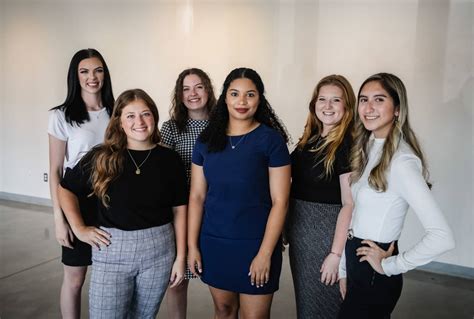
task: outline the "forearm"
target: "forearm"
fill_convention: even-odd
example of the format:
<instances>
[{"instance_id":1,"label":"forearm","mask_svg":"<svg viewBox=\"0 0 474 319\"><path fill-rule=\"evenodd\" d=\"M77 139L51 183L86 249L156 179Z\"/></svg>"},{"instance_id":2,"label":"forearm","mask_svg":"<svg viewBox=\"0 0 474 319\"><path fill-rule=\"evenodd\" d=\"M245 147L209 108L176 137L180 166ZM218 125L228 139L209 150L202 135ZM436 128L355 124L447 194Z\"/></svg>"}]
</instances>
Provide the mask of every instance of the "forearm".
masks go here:
<instances>
[{"instance_id":1,"label":"forearm","mask_svg":"<svg viewBox=\"0 0 474 319\"><path fill-rule=\"evenodd\" d=\"M60 181L61 171L62 173L62 167L50 167L49 185L50 189L50 194L53 207L53 214L55 221L59 221L64 222L65 218L61 209L58 196L58 189Z\"/></svg>"},{"instance_id":2,"label":"forearm","mask_svg":"<svg viewBox=\"0 0 474 319\"><path fill-rule=\"evenodd\" d=\"M174 222L173 222L175 234L176 242L176 250L177 252L176 259L182 260L184 261L186 257L186 219L187 205L176 207L174 209Z\"/></svg>"},{"instance_id":3,"label":"forearm","mask_svg":"<svg viewBox=\"0 0 474 319\"><path fill-rule=\"evenodd\" d=\"M204 199L196 198L191 196L189 201L188 218L188 246L191 250L198 247L198 242L202 219Z\"/></svg>"},{"instance_id":4,"label":"forearm","mask_svg":"<svg viewBox=\"0 0 474 319\"><path fill-rule=\"evenodd\" d=\"M259 254L262 254L266 256L271 256L280 237L282 233L288 207L288 199L277 202L273 205L269 215L262 243L259 250Z\"/></svg>"},{"instance_id":5,"label":"forearm","mask_svg":"<svg viewBox=\"0 0 474 319\"><path fill-rule=\"evenodd\" d=\"M331 248L331 252L335 253L340 256L341 256L344 249L345 243L346 242L348 229L351 221L352 215L353 206L350 204L345 204L341 209L338 215L335 231Z\"/></svg>"},{"instance_id":6,"label":"forearm","mask_svg":"<svg viewBox=\"0 0 474 319\"><path fill-rule=\"evenodd\" d=\"M70 191L64 188L59 185L58 190L58 198L60 206L66 217L74 233L77 234L78 229L85 226L85 224L81 214L78 199L76 195Z\"/></svg>"}]
</instances>

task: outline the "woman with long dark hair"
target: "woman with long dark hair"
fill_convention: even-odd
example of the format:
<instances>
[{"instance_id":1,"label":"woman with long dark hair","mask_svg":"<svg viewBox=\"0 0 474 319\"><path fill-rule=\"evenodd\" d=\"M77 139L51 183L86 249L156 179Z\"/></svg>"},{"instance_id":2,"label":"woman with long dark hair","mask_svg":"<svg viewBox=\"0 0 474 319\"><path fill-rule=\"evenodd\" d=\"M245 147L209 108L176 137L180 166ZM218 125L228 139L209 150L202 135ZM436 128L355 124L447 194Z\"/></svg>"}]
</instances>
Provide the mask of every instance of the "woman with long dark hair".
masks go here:
<instances>
[{"instance_id":1,"label":"woman with long dark hair","mask_svg":"<svg viewBox=\"0 0 474 319\"><path fill-rule=\"evenodd\" d=\"M286 143L289 136L265 97L263 83L257 72L248 68L239 68L232 71L226 78L215 109L211 114L209 124L196 143L192 160L191 190L188 216L188 267L208 285L214 302L215 318L238 318L240 309L240 318L269 318L273 293L278 290L282 261L281 234L287 210L290 182L290 160Z\"/></svg>"},{"instance_id":2,"label":"woman with long dark hair","mask_svg":"<svg viewBox=\"0 0 474 319\"><path fill-rule=\"evenodd\" d=\"M309 106L309 112L303 135L291 155L292 163L292 178L290 206L286 226L286 233L289 244L289 254L297 307L297 318L302 319L324 318L328 319L337 317L342 300L336 284L340 260L344 247L353 207L349 181L350 167L351 130L355 103L355 97L352 87L346 78L340 75L330 75L321 79L314 90Z\"/></svg>"},{"instance_id":3,"label":"woman with long dark hair","mask_svg":"<svg viewBox=\"0 0 474 319\"><path fill-rule=\"evenodd\" d=\"M397 76L386 73L380 73L372 76L363 82L358 94L358 104L355 124L354 142L351 153L351 187L354 200L354 209L340 274L341 293L344 299L338 318L389 318L400 296L402 288L402 274L416 267L427 263L454 247L454 241L452 233L430 190L426 162L417 139L409 123L407 94L404 84ZM398 252L398 240L401 234L408 208L412 209L425 229L425 233L417 243L404 252Z\"/></svg>"},{"instance_id":4,"label":"woman with long dark hair","mask_svg":"<svg viewBox=\"0 0 474 319\"><path fill-rule=\"evenodd\" d=\"M173 91L172 106L170 112L171 119L163 123L161 130L162 139L162 143L177 151L181 158L185 166L189 185L191 173L191 160L193 148L196 140L200 134L208 124L208 120L209 114L215 106L216 102L212 84L210 78L203 70L196 68L190 68L181 72L178 77ZM167 300L168 318L181 319L186 318L187 304L187 294L189 279L196 278L189 269L186 269L185 280L178 286L167 291Z\"/></svg>"},{"instance_id":5,"label":"woman with long dark hair","mask_svg":"<svg viewBox=\"0 0 474 319\"><path fill-rule=\"evenodd\" d=\"M83 49L75 53L70 63L67 79L67 96L65 102L50 111L48 128L49 140L50 189L53 206L56 238L62 248L62 259L64 274L60 296L61 311L63 318L80 318L81 300L81 290L86 276L87 266L91 264L91 247L75 237L59 206L57 191L59 183L66 169L74 167L84 154L88 152L94 146L103 142L105 132L113 108L114 100L109 70L102 55L96 49ZM94 223L95 207L94 198L80 197L79 202L83 212L88 212L84 216L85 222L90 225Z\"/></svg>"},{"instance_id":6,"label":"woman with long dark hair","mask_svg":"<svg viewBox=\"0 0 474 319\"><path fill-rule=\"evenodd\" d=\"M178 154L168 148L159 145L160 135L157 126L159 119L155 102L140 88L123 92L116 101L113 114L106 132L104 144L93 149L74 168L66 173L59 189L60 204L74 232L79 239L92 246L92 271L89 295L89 313L91 318L155 318L167 287L179 285L184 276L185 264L187 190L185 172ZM76 198L93 193L98 199L98 227L85 225Z\"/></svg>"}]
</instances>

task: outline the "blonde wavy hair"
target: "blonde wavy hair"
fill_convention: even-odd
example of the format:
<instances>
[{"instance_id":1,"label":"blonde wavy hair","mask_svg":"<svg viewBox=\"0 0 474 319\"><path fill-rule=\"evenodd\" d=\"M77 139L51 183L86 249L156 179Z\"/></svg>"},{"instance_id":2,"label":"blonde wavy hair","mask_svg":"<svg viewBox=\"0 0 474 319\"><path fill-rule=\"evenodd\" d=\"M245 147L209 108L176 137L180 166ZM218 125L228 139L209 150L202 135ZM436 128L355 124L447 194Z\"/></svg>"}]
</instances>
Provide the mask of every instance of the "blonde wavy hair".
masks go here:
<instances>
[{"instance_id":1,"label":"blonde wavy hair","mask_svg":"<svg viewBox=\"0 0 474 319\"><path fill-rule=\"evenodd\" d=\"M390 165L393 156L397 150L401 141L405 141L411 148L417 157L421 160L422 166L422 173L425 180L430 187L432 186L428 181L429 175L423 153L414 132L410 127L408 113L408 105L406 89L402 81L396 75L385 73L378 73L370 77L363 82L358 93L358 100L364 86L370 82L378 82L387 93L392 98L395 110L398 111L398 116L395 116L393 124L384 144L382 154L379 162L371 171L368 179L370 187L380 192L386 191L387 187L387 181L386 172ZM370 147L369 140L372 132L365 128L357 112L354 124L353 145L351 151L351 166L352 170L351 179L351 184L357 181L361 178L368 161L368 155Z\"/></svg>"},{"instance_id":2,"label":"blonde wavy hair","mask_svg":"<svg viewBox=\"0 0 474 319\"><path fill-rule=\"evenodd\" d=\"M134 101L141 100L148 106L153 116L155 123L155 128L150 138L153 144L158 144L161 139L158 128L159 116L156 105L150 96L144 91L140 89L133 89L123 92L116 100L111 118L105 133L104 143L98 147L93 158L93 168L91 180L93 188L93 192L102 202L105 207L109 206L110 199L106 193L111 183L122 173L127 147L127 136L122 128L121 121L122 112L125 107Z\"/></svg>"},{"instance_id":3,"label":"blonde wavy hair","mask_svg":"<svg viewBox=\"0 0 474 319\"><path fill-rule=\"evenodd\" d=\"M321 136L323 129L323 123L317 117L315 107L319 94L320 90L323 86L332 85L336 86L341 89L343 93L342 98L344 102L344 114L340 122L333 128L330 131L322 144L311 150L315 152L315 159L322 155L324 155L320 162L315 163L315 166L324 160L324 176L328 177L332 174L337 150L343 141L344 137L351 127L354 115L354 111L356 100L354 92L351 85L347 79L341 75L329 75L320 80L314 90L309 106L309 112L302 137L299 140L296 147L301 150L309 143L313 143Z\"/></svg>"}]
</instances>

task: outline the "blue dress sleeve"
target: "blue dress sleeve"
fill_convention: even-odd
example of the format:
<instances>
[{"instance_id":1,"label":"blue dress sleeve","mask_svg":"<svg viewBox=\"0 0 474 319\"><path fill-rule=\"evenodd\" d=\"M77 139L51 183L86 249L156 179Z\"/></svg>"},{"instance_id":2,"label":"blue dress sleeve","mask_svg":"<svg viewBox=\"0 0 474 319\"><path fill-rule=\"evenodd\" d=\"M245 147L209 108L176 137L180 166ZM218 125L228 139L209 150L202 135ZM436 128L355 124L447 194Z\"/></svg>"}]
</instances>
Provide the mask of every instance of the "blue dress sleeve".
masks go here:
<instances>
[{"instance_id":1,"label":"blue dress sleeve","mask_svg":"<svg viewBox=\"0 0 474 319\"><path fill-rule=\"evenodd\" d=\"M275 131L270 135L267 152L267 155L269 159L269 167L279 167L289 165L291 161L288 149L286 144L283 138L279 133Z\"/></svg>"},{"instance_id":2,"label":"blue dress sleeve","mask_svg":"<svg viewBox=\"0 0 474 319\"><path fill-rule=\"evenodd\" d=\"M207 146L197 139L194 146L192 156L192 163L197 164L195 165L203 166L204 160L204 152L206 147Z\"/></svg>"}]
</instances>

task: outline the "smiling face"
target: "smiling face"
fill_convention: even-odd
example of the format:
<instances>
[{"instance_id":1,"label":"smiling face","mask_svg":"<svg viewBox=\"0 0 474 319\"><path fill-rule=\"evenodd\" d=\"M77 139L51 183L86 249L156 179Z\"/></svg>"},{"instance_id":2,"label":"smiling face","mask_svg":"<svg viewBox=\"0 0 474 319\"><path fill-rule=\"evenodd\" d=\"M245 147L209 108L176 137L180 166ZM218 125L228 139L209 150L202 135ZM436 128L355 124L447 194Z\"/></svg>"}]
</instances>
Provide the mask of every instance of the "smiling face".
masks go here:
<instances>
[{"instance_id":1,"label":"smiling face","mask_svg":"<svg viewBox=\"0 0 474 319\"><path fill-rule=\"evenodd\" d=\"M104 82L104 68L101 61L97 57L92 57L81 60L78 66L78 76L81 89L82 93L94 94L98 94L101 90Z\"/></svg>"},{"instance_id":2,"label":"smiling face","mask_svg":"<svg viewBox=\"0 0 474 319\"><path fill-rule=\"evenodd\" d=\"M146 149L152 145L151 137L156 127L155 120L152 113L146 103L141 99L135 99L123 108L120 118L121 127L122 127L127 137L127 147L133 149Z\"/></svg>"},{"instance_id":3,"label":"smiling face","mask_svg":"<svg viewBox=\"0 0 474 319\"><path fill-rule=\"evenodd\" d=\"M378 81L371 81L364 85L359 95L358 114L365 128L373 133L376 138L386 138L394 124L395 117L397 117L399 113L398 108L395 107L393 99Z\"/></svg>"},{"instance_id":4,"label":"smiling face","mask_svg":"<svg viewBox=\"0 0 474 319\"><path fill-rule=\"evenodd\" d=\"M315 111L317 118L323 123L323 128L322 135L326 136L333 127L339 124L345 112L345 102L343 98L343 91L338 86L332 85L325 85L320 88L317 99L315 105Z\"/></svg>"},{"instance_id":5,"label":"smiling face","mask_svg":"<svg viewBox=\"0 0 474 319\"><path fill-rule=\"evenodd\" d=\"M229 120L253 120L254 115L257 110L260 101L259 94L255 85L250 79L244 78L238 78L231 82L227 91L225 100L229 114Z\"/></svg>"},{"instance_id":6,"label":"smiling face","mask_svg":"<svg viewBox=\"0 0 474 319\"><path fill-rule=\"evenodd\" d=\"M184 105L188 108L188 111L199 111L203 109L206 105L208 101L208 94L202 81L198 75L194 74L189 74L184 78L183 83L183 97L182 97Z\"/></svg>"}]
</instances>

